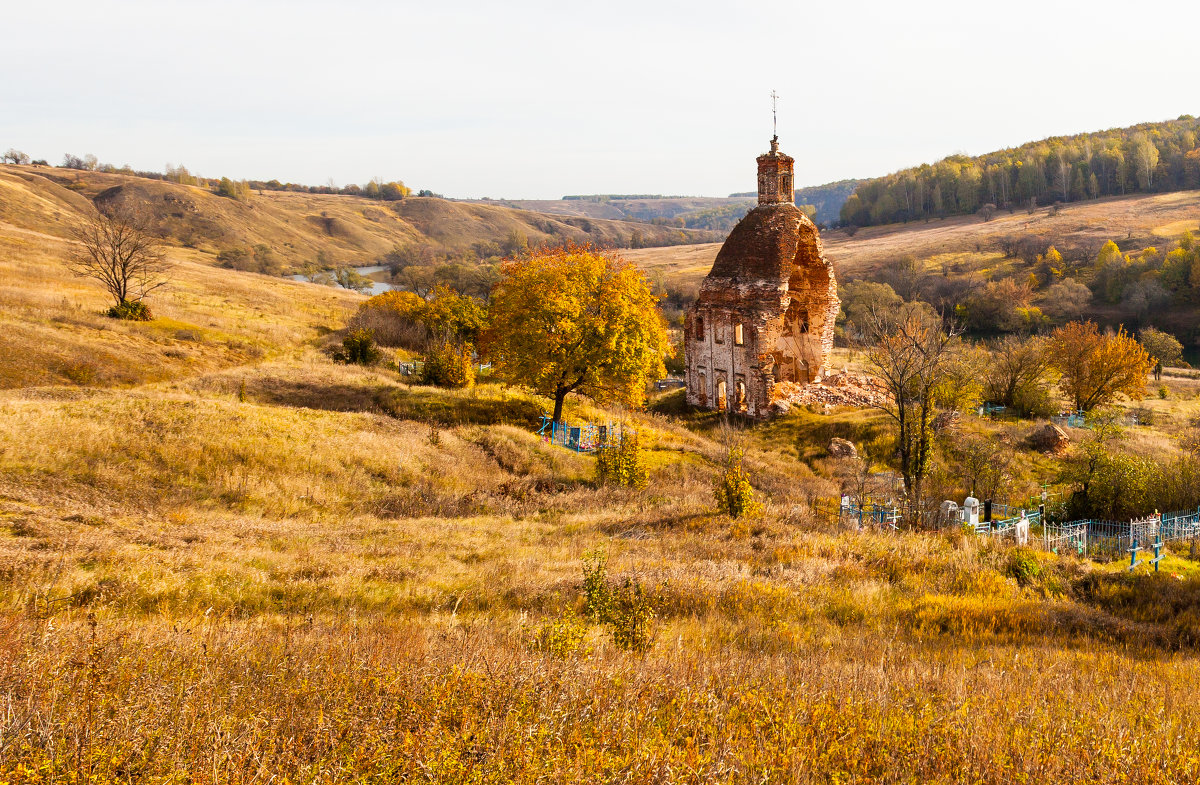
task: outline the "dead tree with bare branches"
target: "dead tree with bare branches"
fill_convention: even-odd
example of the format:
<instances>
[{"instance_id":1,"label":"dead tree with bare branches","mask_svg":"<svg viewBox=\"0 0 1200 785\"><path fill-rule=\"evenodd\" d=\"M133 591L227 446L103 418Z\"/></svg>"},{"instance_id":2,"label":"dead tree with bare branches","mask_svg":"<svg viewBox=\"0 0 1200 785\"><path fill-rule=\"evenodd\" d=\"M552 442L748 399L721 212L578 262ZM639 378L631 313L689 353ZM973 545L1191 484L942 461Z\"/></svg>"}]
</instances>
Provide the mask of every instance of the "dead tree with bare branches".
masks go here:
<instances>
[{"instance_id":1,"label":"dead tree with bare branches","mask_svg":"<svg viewBox=\"0 0 1200 785\"><path fill-rule=\"evenodd\" d=\"M164 254L161 242L150 231L144 215L128 207L116 206L101 209L96 214L80 220L72 229L72 236L76 243L68 260L68 266L74 274L98 281L112 297L115 303L109 314L121 318L149 318L148 311L141 301L150 293L168 284L171 266Z\"/></svg>"}]
</instances>

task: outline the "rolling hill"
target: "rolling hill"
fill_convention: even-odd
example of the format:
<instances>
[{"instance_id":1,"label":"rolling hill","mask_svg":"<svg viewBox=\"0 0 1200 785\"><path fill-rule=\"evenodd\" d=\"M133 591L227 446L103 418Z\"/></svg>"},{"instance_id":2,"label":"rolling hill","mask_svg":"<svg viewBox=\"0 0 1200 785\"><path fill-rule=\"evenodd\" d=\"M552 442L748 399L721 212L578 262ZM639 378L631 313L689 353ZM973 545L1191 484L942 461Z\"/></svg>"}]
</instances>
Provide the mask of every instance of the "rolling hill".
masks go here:
<instances>
[{"instance_id":1,"label":"rolling hill","mask_svg":"<svg viewBox=\"0 0 1200 785\"><path fill-rule=\"evenodd\" d=\"M415 197L384 203L360 197L276 191L256 192L246 202L222 197L204 188L114 174L41 167L0 165L0 222L65 237L72 219L94 199L99 203L136 203L151 214L158 233L172 243L212 253L225 249L268 245L286 267L299 270L316 264L354 266L373 263L397 246L424 246L437 253L468 254L476 243L500 244L520 235L531 244L573 242L626 248L634 241L647 246L718 240L717 232L517 210L497 205L458 202L430 197Z\"/></svg>"},{"instance_id":2,"label":"rolling hill","mask_svg":"<svg viewBox=\"0 0 1200 785\"><path fill-rule=\"evenodd\" d=\"M882 412L792 413L732 432L713 414L687 415L677 391L657 400L651 413L610 410L572 399L570 422L626 421L638 427L649 475L645 491L597 483L594 457L548 444L535 432L545 399L491 382L458 392L423 386L389 368L335 364L323 350L363 298L351 292L214 266L209 248L169 247L176 277L152 302L154 322L118 322L100 315L106 301L97 285L68 274L63 226L87 205L83 195L45 178L3 171L0 225L0 672L0 782L203 782L589 781L1096 782L1115 772L1130 782L1195 782L1200 570L1184 546L1167 552L1161 574L1011 546L965 532L865 530L823 518L819 503L840 491L829 439L850 438L883 463L893 450ZM327 240L287 198L229 204L187 189L148 190L149 197L193 200L163 224L250 241L278 237L303 250L364 246L376 233ZM999 219L829 237L844 270L864 270L898 250L970 249ZM767 505L762 518L733 520L714 511L713 492L734 438L744 441L746 473ZM964 414L961 429L1012 451L1026 493L1053 474L1049 457L1021 447L1033 423L989 421ZM1169 397L1148 402L1161 423L1196 416L1198 384L1168 378ZM1116 202L1161 231L1173 231L1194 204ZM414 236L448 238L466 230L410 213ZM674 271L703 267L714 246L680 248ZM118 199L142 196L100 179L80 190ZM1135 437L1158 453L1177 449L1166 434L1144 430Z\"/></svg>"},{"instance_id":3,"label":"rolling hill","mask_svg":"<svg viewBox=\"0 0 1200 785\"><path fill-rule=\"evenodd\" d=\"M967 255L985 259L1001 252L1000 244L1008 239L1031 238L1039 243L1098 250L1107 240L1117 240L1127 246L1150 245L1176 239L1186 231L1200 231L1200 190L1173 193L1116 197L1064 205L1055 210L1000 212L988 222L977 216L960 216L926 221L852 229L833 229L821 233L825 251L836 267L840 278L852 279L870 274L888 263L908 257L936 264L944 257ZM720 242L673 248L653 248L622 251L644 269L660 271L668 280L684 285L696 285L707 274L721 246Z\"/></svg>"},{"instance_id":4,"label":"rolling hill","mask_svg":"<svg viewBox=\"0 0 1200 785\"><path fill-rule=\"evenodd\" d=\"M705 229L727 233L755 203L755 199L739 195L727 198L652 196L630 197L595 195L568 197L558 200L478 200L471 203L497 204L523 210L583 217L655 223L694 229Z\"/></svg>"}]
</instances>

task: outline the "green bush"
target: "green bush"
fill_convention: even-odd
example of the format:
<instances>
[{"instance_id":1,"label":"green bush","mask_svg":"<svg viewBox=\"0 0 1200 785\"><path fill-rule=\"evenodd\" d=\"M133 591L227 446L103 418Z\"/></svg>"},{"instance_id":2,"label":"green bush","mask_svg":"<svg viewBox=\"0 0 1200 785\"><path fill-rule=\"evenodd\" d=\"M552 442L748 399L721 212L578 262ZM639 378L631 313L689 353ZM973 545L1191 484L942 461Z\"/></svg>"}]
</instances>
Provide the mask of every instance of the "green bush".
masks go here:
<instances>
[{"instance_id":1,"label":"green bush","mask_svg":"<svg viewBox=\"0 0 1200 785\"><path fill-rule=\"evenodd\" d=\"M1022 586L1027 586L1041 574L1041 567L1034 552L1027 548L1016 548L1010 553L1006 569L1006 574L1014 579Z\"/></svg>"},{"instance_id":2,"label":"green bush","mask_svg":"<svg viewBox=\"0 0 1200 785\"><path fill-rule=\"evenodd\" d=\"M1084 454L1075 458L1068 466L1067 478L1078 486L1070 501L1067 515L1074 519L1088 518L1122 520L1148 515L1157 510L1191 510L1200 505L1200 452L1159 459L1130 454L1102 445L1086 445ZM1185 436L1184 447L1192 444Z\"/></svg>"},{"instance_id":3,"label":"green bush","mask_svg":"<svg viewBox=\"0 0 1200 785\"><path fill-rule=\"evenodd\" d=\"M653 621L655 616L652 599L638 581L628 578L615 590L610 586L607 576L607 558L603 550L597 549L585 553L583 560L583 585L586 618L594 623L606 624L611 627L614 643L624 651L646 652L653 644Z\"/></svg>"},{"instance_id":4,"label":"green bush","mask_svg":"<svg viewBox=\"0 0 1200 785\"><path fill-rule=\"evenodd\" d=\"M471 386L475 380L475 370L469 346L456 346L448 342L434 346L423 358L424 366L423 377L424 383L440 387L457 389Z\"/></svg>"},{"instance_id":5,"label":"green bush","mask_svg":"<svg viewBox=\"0 0 1200 785\"><path fill-rule=\"evenodd\" d=\"M107 312L108 316L113 318L134 321L149 321L153 319L153 315L148 307L145 303L140 301L124 301L115 306L111 307Z\"/></svg>"},{"instance_id":6,"label":"green bush","mask_svg":"<svg viewBox=\"0 0 1200 785\"><path fill-rule=\"evenodd\" d=\"M733 518L745 517L756 517L762 514L762 505L755 497L754 490L742 465L743 451L740 447L731 447L727 454L724 468L714 488L718 511Z\"/></svg>"},{"instance_id":7,"label":"green bush","mask_svg":"<svg viewBox=\"0 0 1200 785\"><path fill-rule=\"evenodd\" d=\"M607 580L607 557L602 549L595 549L584 554L582 567L583 575L583 588L585 599L585 614L592 622L605 623L608 619L612 599Z\"/></svg>"},{"instance_id":8,"label":"green bush","mask_svg":"<svg viewBox=\"0 0 1200 785\"><path fill-rule=\"evenodd\" d=\"M375 344L371 330L358 328L349 331L343 340L343 352L339 353L336 359L346 363L368 365L376 363L380 358L381 353Z\"/></svg>"},{"instance_id":9,"label":"green bush","mask_svg":"<svg viewBox=\"0 0 1200 785\"><path fill-rule=\"evenodd\" d=\"M600 484L611 484L629 487L639 490L646 488L648 480L647 470L643 452L640 447L638 430L631 428L623 428L622 435L619 441L605 445L597 453L597 479Z\"/></svg>"},{"instance_id":10,"label":"green bush","mask_svg":"<svg viewBox=\"0 0 1200 785\"><path fill-rule=\"evenodd\" d=\"M1056 403L1051 395L1050 388L1039 380L1034 380L1020 385L1015 389L1013 397L1013 408L1018 415L1026 417L1043 417L1048 418L1057 411Z\"/></svg>"}]
</instances>

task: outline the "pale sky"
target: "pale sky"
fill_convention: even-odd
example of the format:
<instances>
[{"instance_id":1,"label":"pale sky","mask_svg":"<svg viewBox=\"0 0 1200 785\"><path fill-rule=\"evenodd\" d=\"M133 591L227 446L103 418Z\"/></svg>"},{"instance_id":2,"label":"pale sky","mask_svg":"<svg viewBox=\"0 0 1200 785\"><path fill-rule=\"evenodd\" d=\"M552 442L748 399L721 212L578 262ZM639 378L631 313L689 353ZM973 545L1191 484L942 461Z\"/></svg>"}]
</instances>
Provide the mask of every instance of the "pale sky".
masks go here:
<instances>
[{"instance_id":1,"label":"pale sky","mask_svg":"<svg viewBox=\"0 0 1200 785\"><path fill-rule=\"evenodd\" d=\"M180 162L199 175L343 185L377 176L457 197L551 198L580 193L654 193L714 196L754 189L754 156L766 150L771 134L770 90L778 90L780 147L796 158L798 185L874 176L960 152L976 154L1050 136L1200 114L1200 63L1193 44L1200 14L1197 2L861 2L559 1L512 0L421 2L208 0L136 2L8 0L0 17L0 150L15 147L57 165L67 152L154 171Z\"/></svg>"}]
</instances>

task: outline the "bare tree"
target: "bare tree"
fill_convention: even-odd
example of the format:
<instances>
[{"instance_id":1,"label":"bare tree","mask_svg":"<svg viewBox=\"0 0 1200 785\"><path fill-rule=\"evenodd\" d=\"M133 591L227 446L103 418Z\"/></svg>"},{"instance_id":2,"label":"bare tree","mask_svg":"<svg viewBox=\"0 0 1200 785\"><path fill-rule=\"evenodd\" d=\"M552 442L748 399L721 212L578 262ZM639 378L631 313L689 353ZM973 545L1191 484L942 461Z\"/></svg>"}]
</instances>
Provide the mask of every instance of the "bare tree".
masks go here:
<instances>
[{"instance_id":1,"label":"bare tree","mask_svg":"<svg viewBox=\"0 0 1200 785\"><path fill-rule=\"evenodd\" d=\"M77 243L68 261L69 269L78 276L91 278L101 283L113 298L117 308L140 301L150 293L166 284L171 266L165 257L160 241L149 232L146 217L131 208L116 206L102 209L92 216L83 219L72 228L72 236Z\"/></svg>"},{"instance_id":2,"label":"bare tree","mask_svg":"<svg viewBox=\"0 0 1200 785\"><path fill-rule=\"evenodd\" d=\"M1011 480L1011 472L1014 458L1012 449L1003 444L999 444L992 438L969 433L947 435L945 445L950 472L957 476L962 485L962 489L967 495L982 499L994 499Z\"/></svg>"},{"instance_id":3,"label":"bare tree","mask_svg":"<svg viewBox=\"0 0 1200 785\"><path fill-rule=\"evenodd\" d=\"M923 483L929 471L935 448L934 420L941 387L949 381L955 360L958 330L945 328L941 319L922 303L907 303L887 311L871 310L865 330L870 344L863 347L868 361L890 392L890 400L877 404L897 425L897 451L911 518L923 509Z\"/></svg>"}]
</instances>

